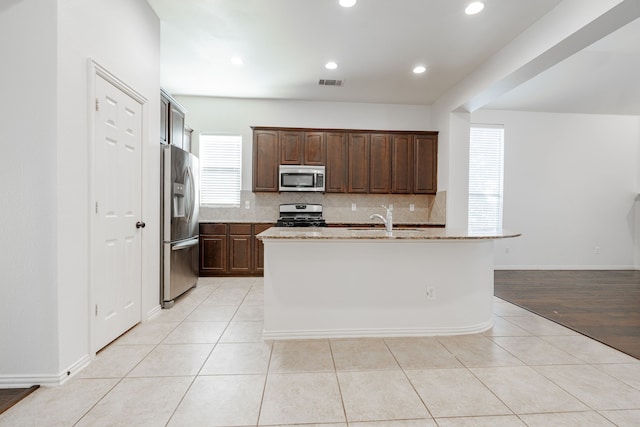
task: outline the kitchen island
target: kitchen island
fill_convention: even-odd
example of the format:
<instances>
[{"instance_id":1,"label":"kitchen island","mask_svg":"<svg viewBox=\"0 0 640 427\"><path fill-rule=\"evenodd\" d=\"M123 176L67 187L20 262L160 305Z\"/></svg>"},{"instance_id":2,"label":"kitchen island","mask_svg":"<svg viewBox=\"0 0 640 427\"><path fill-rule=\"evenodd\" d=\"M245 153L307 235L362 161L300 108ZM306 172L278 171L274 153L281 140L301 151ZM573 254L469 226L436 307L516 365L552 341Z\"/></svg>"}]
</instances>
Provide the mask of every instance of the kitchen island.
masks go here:
<instances>
[{"instance_id":1,"label":"kitchen island","mask_svg":"<svg viewBox=\"0 0 640 427\"><path fill-rule=\"evenodd\" d=\"M469 334L485 331L493 325L493 240L520 236L506 231L478 231L442 229L394 229L390 235L383 229L359 228L283 228L275 227L258 234L265 247L264 281L265 293L263 339L291 339L384 336L423 336Z\"/></svg>"}]
</instances>

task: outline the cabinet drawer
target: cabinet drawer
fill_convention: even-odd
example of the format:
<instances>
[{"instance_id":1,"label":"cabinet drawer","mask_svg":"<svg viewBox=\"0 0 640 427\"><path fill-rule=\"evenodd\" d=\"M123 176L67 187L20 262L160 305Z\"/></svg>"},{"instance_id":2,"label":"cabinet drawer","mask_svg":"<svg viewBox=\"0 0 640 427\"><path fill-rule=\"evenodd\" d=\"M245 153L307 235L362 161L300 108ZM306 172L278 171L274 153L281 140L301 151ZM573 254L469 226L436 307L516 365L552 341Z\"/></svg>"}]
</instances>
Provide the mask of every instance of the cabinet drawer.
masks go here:
<instances>
[{"instance_id":1,"label":"cabinet drawer","mask_svg":"<svg viewBox=\"0 0 640 427\"><path fill-rule=\"evenodd\" d=\"M227 235L227 224L202 223L200 223L199 227L200 234L213 235Z\"/></svg>"},{"instance_id":2,"label":"cabinet drawer","mask_svg":"<svg viewBox=\"0 0 640 427\"><path fill-rule=\"evenodd\" d=\"M229 234L232 235L251 235L251 232L252 224L248 223L246 224L229 224Z\"/></svg>"}]
</instances>

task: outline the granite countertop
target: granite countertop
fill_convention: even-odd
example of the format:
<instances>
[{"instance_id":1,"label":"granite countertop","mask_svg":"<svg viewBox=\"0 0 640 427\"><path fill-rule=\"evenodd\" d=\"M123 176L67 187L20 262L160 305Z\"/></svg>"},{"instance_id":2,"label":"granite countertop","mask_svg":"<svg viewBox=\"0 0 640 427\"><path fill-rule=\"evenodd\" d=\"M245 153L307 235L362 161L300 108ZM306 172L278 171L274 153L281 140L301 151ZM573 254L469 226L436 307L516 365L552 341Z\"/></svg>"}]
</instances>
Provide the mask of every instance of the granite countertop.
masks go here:
<instances>
[{"instance_id":1,"label":"granite countertop","mask_svg":"<svg viewBox=\"0 0 640 427\"><path fill-rule=\"evenodd\" d=\"M300 239L323 240L356 240L360 239L375 240L387 240L391 239L402 240L486 240L517 237L521 234L502 230L475 230L440 228L394 229L388 236L385 229L373 229L369 227L350 227L344 228L326 227L273 227L257 235L258 239L266 240L273 239Z\"/></svg>"},{"instance_id":2,"label":"granite countertop","mask_svg":"<svg viewBox=\"0 0 640 427\"><path fill-rule=\"evenodd\" d=\"M367 227L372 228L376 227L380 228L384 228L383 224L379 222L374 222L370 221L351 221L347 222L343 221L342 222L338 221L327 222L327 227L335 227L336 225L342 227ZM201 224L220 224L224 223L229 224L244 224L248 223L259 224L275 224L276 220L271 221L263 220L240 220L236 219L230 220L225 220L222 219L218 220L202 220L198 222ZM400 228L411 227L443 227L446 225L441 222L433 222L425 221L427 222L394 223L394 227Z\"/></svg>"},{"instance_id":3,"label":"granite countertop","mask_svg":"<svg viewBox=\"0 0 640 427\"><path fill-rule=\"evenodd\" d=\"M277 221L255 220L241 220L235 219L233 220L200 220L198 224L275 224Z\"/></svg>"},{"instance_id":4,"label":"granite countertop","mask_svg":"<svg viewBox=\"0 0 640 427\"><path fill-rule=\"evenodd\" d=\"M327 221L327 225L330 227L337 225L343 227L371 227L369 228L377 227L384 228L384 224L378 221L367 220L369 221L353 221L345 222L333 221L331 222ZM445 227L445 224L441 222L423 221L413 221L415 222L395 223L394 221L394 228L419 227Z\"/></svg>"}]
</instances>

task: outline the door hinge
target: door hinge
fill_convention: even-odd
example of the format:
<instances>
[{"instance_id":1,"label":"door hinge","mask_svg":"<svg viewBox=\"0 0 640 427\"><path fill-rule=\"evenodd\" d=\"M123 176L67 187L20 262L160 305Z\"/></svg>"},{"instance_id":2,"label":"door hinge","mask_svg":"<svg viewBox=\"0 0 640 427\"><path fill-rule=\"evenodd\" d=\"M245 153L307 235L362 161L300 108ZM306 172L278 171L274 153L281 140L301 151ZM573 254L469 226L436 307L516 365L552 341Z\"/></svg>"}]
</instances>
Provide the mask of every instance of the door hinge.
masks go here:
<instances>
[{"instance_id":1,"label":"door hinge","mask_svg":"<svg viewBox=\"0 0 640 427\"><path fill-rule=\"evenodd\" d=\"M95 213L98 214L99 210L98 201L96 201L95 204Z\"/></svg>"},{"instance_id":2,"label":"door hinge","mask_svg":"<svg viewBox=\"0 0 640 427\"><path fill-rule=\"evenodd\" d=\"M97 318L98 314L98 306L99 305L95 304L95 315Z\"/></svg>"},{"instance_id":3,"label":"door hinge","mask_svg":"<svg viewBox=\"0 0 640 427\"><path fill-rule=\"evenodd\" d=\"M100 107L99 99L97 97L95 100L95 110L98 111L99 111Z\"/></svg>"}]
</instances>

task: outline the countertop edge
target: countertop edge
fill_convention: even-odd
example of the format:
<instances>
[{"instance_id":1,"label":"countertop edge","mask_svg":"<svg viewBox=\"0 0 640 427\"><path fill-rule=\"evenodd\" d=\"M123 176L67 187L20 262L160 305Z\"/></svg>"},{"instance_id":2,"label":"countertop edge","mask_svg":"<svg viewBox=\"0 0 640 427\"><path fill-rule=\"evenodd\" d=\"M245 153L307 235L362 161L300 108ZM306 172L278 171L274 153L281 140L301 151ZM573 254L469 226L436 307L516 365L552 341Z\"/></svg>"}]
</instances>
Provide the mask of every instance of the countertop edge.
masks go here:
<instances>
[{"instance_id":1,"label":"countertop edge","mask_svg":"<svg viewBox=\"0 0 640 427\"><path fill-rule=\"evenodd\" d=\"M357 222L327 222L327 228L354 227L384 228L383 224L368 222ZM276 225L276 221L256 220L257 221L237 220L201 220L198 224L272 224ZM405 227L419 227L430 228L428 227L443 228L446 226L444 223L436 222L407 222L403 223L394 223L394 227L402 228Z\"/></svg>"},{"instance_id":2,"label":"countertop edge","mask_svg":"<svg viewBox=\"0 0 640 427\"><path fill-rule=\"evenodd\" d=\"M382 229L365 230L367 229L351 230L347 228L317 228L273 227L255 236L261 240L336 240L340 241L376 240L388 241L393 240L478 240L495 240L518 237L522 234L504 230L498 231L494 230L485 232L463 230L433 229L428 228L417 230L396 229L389 235Z\"/></svg>"}]
</instances>

